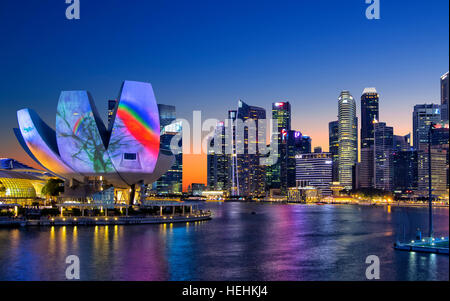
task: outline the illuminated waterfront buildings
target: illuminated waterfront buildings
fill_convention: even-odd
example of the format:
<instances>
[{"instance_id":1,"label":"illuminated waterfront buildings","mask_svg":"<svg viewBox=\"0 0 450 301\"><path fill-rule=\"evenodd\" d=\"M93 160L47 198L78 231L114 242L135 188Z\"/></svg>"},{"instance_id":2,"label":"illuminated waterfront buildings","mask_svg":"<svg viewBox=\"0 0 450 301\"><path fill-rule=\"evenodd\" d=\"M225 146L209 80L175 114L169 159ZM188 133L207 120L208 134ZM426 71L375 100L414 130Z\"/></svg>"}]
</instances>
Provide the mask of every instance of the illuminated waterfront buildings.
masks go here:
<instances>
[{"instance_id":1,"label":"illuminated waterfront buildings","mask_svg":"<svg viewBox=\"0 0 450 301\"><path fill-rule=\"evenodd\" d=\"M9 158L0 158L0 202L7 202L17 203L21 204L26 203L30 204L36 199L40 197L45 197L41 192L47 180L53 176L45 171L35 169L13 159Z\"/></svg>"},{"instance_id":2,"label":"illuminated waterfront buildings","mask_svg":"<svg viewBox=\"0 0 450 301\"><path fill-rule=\"evenodd\" d=\"M338 124L339 146L338 155L339 153L339 179L340 185L344 186L345 189L352 189L352 169L358 158L357 153L357 140L358 142L357 129L356 104L354 98L350 95L349 91L342 91L338 99Z\"/></svg>"},{"instance_id":3,"label":"illuminated waterfront buildings","mask_svg":"<svg viewBox=\"0 0 450 301\"><path fill-rule=\"evenodd\" d=\"M360 187L365 188L373 187L374 181L374 125L379 119L379 95L375 88L364 88L361 98L361 157L360 168L359 183Z\"/></svg>"},{"instance_id":4,"label":"illuminated waterfront buildings","mask_svg":"<svg viewBox=\"0 0 450 301\"><path fill-rule=\"evenodd\" d=\"M449 172L449 132L448 126L444 126L441 124L437 124L432 128L431 133L431 177L433 193L436 197L448 198L449 186L448 180ZM428 147L419 152L418 165L418 180L419 192L422 196L426 196L428 192L428 162L429 158L428 153Z\"/></svg>"}]
</instances>

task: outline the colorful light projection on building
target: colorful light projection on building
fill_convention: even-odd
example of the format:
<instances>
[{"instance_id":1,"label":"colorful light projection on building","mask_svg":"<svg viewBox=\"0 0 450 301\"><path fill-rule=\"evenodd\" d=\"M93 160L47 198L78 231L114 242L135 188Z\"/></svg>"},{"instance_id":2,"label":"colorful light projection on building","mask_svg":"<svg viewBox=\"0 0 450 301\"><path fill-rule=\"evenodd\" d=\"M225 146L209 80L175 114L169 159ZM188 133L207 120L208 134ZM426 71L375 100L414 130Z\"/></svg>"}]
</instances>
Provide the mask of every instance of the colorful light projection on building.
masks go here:
<instances>
[{"instance_id":1,"label":"colorful light projection on building","mask_svg":"<svg viewBox=\"0 0 450 301\"><path fill-rule=\"evenodd\" d=\"M106 130L102 122L99 117L92 99L86 91L63 91L60 96L57 109L56 122L56 135L58 147L62 160L78 172L86 176L93 175L110 173L115 172L113 165L106 151L102 136L106 136Z\"/></svg>"},{"instance_id":2,"label":"colorful light projection on building","mask_svg":"<svg viewBox=\"0 0 450 301\"><path fill-rule=\"evenodd\" d=\"M139 182L148 184L154 181L167 171L173 163L174 159L173 155L160 152L160 125L158 109L151 84L146 83L129 81L125 81L122 86L116 117L112 116L114 122L109 132L99 116L94 103L87 91L62 91L58 104L56 123L56 132L49 127L31 110L25 109L18 111L18 119L20 130L15 130L19 141L32 158L52 173L68 179L74 178L81 181L87 176L103 176L123 186L135 184Z\"/></svg>"},{"instance_id":3,"label":"colorful light projection on building","mask_svg":"<svg viewBox=\"0 0 450 301\"><path fill-rule=\"evenodd\" d=\"M108 148L109 153L114 165L127 182L134 182L137 173L153 173L158 158L160 142L160 126L158 108L151 84L131 81L125 81L122 86L117 112L111 132L111 136ZM114 147L118 140L126 143L126 149L121 147Z\"/></svg>"},{"instance_id":4,"label":"colorful light projection on building","mask_svg":"<svg viewBox=\"0 0 450 301\"><path fill-rule=\"evenodd\" d=\"M81 175L77 174L74 170L61 160L56 142L55 131L48 126L33 110L27 109L22 109L17 112L20 134L22 136L18 136L20 143L26 152L32 154L34 160L51 172L61 177L68 174L71 174L73 178L82 179ZM18 130L15 134L19 135Z\"/></svg>"}]
</instances>

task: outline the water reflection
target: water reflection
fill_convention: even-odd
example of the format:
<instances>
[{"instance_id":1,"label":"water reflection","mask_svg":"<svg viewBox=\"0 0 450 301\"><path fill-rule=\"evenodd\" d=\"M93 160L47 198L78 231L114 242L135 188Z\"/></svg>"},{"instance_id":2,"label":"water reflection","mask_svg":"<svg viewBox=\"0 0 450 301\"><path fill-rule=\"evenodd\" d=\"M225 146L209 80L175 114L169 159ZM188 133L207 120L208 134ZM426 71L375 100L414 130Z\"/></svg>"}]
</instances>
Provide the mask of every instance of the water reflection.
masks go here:
<instances>
[{"instance_id":1,"label":"water reflection","mask_svg":"<svg viewBox=\"0 0 450 301\"><path fill-rule=\"evenodd\" d=\"M209 203L205 205L215 213L214 219L210 221L156 225L129 226L61 227L14 229L0 229L0 280L65 280L66 256L74 254L80 257L81 267L81 279L86 280L365 280L365 258L373 253L381 258L381 280L448 280L448 256L394 251L392 244L397 238L403 236L403 224L409 228L422 227L426 230L427 208L417 208L346 206L277 205L246 203ZM435 230L437 235L448 235L448 209L437 209L435 211Z\"/></svg>"}]
</instances>

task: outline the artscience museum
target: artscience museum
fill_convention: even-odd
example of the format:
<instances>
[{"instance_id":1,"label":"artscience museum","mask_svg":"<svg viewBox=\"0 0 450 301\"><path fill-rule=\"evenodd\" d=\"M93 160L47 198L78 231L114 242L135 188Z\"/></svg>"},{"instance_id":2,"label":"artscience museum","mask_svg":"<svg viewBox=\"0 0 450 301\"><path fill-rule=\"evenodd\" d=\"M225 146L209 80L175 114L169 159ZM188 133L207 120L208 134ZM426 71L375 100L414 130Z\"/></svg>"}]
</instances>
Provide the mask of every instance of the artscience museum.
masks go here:
<instances>
[{"instance_id":1,"label":"artscience museum","mask_svg":"<svg viewBox=\"0 0 450 301\"><path fill-rule=\"evenodd\" d=\"M91 95L86 91L63 91L58 101L55 130L45 123L33 110L27 108L17 111L19 128L14 130L17 138L24 149L34 160L49 172L65 180L65 196L76 198L82 198L103 191L107 186L131 192L129 199L133 200L135 192L145 185L151 184L163 175L174 164L174 155L168 150L160 149L160 124L158 108L151 84L142 82L126 81L122 85L117 103L113 110L110 123L106 127L99 115Z\"/></svg>"}]
</instances>

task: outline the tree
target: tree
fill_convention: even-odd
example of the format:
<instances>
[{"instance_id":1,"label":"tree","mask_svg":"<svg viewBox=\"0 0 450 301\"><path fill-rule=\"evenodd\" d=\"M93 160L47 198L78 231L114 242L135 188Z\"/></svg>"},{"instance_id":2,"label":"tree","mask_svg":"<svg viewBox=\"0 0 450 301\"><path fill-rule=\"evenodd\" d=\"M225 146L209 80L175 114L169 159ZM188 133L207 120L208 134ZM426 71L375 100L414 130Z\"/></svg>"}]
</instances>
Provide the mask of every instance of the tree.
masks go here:
<instances>
[{"instance_id":1,"label":"tree","mask_svg":"<svg viewBox=\"0 0 450 301\"><path fill-rule=\"evenodd\" d=\"M64 187L63 185L64 181L60 179L56 179L52 178L51 180L50 178L42 189L42 194L47 195L45 196L50 196L54 197L59 196L60 193L64 192Z\"/></svg>"}]
</instances>

